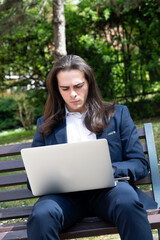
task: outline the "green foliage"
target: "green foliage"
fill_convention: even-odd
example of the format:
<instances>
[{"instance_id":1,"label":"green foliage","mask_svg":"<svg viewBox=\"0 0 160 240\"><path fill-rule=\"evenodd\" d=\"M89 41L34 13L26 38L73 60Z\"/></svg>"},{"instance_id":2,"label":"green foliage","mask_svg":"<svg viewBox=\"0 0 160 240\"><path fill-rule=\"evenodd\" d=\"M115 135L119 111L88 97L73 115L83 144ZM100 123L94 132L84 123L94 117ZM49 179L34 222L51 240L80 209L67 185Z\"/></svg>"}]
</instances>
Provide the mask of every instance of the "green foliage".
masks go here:
<instances>
[{"instance_id":1,"label":"green foliage","mask_svg":"<svg viewBox=\"0 0 160 240\"><path fill-rule=\"evenodd\" d=\"M119 0L110 2L108 1L99 1L83 0L78 5L76 9L69 6L66 6L65 12L67 21L66 32L68 41L67 44L68 53L73 53L82 56L90 63L94 70L102 94L106 99L110 99L120 97L134 101L139 94L143 94L155 92L160 90L160 85L158 83L160 79L160 70L159 66L160 62L159 58L160 54L160 28L158 27L160 24L160 7L156 0L138 1ZM155 82L157 87L155 89Z\"/></svg>"},{"instance_id":2,"label":"green foliage","mask_svg":"<svg viewBox=\"0 0 160 240\"><path fill-rule=\"evenodd\" d=\"M105 100L118 99L124 99L124 103L133 105L137 101L137 97L141 96L142 100L140 105L148 106L146 112L149 115L159 114L155 108L149 107L149 104L156 104L145 99L146 94L154 94L160 91L160 27L160 6L157 0L118 0L114 1L96 0L82 0L76 5L73 1L65 0L66 31L67 49L68 54L77 54L84 58L92 67L102 95ZM42 1L18 0L16 9L15 1L11 0L5 0L4 4L0 4L1 15L0 20L1 27L5 26L5 30L1 31L0 48L0 81L1 85L0 92L5 92L6 89L14 87L26 93L26 98L34 108L34 120L42 114L44 105L46 98L46 88L45 83L46 77L54 62L53 53L54 44L52 18L52 1L48 1L41 12L43 4ZM13 75L18 75L18 80L7 80L6 75ZM143 116L135 106L133 110L137 110L138 116ZM7 16L9 23L3 24ZM18 19L15 25L15 19Z\"/></svg>"},{"instance_id":3,"label":"green foliage","mask_svg":"<svg viewBox=\"0 0 160 240\"><path fill-rule=\"evenodd\" d=\"M21 1L22 7L21 11L26 10L25 14L26 14L25 22L18 23L11 28L9 28L1 35L0 48L0 74L1 92L5 92L9 87L17 108L10 110L8 116L6 113L2 116L0 115L1 122L0 129L7 129L23 125L28 129L32 123L35 123L37 118L42 115L46 97L45 82L46 77L52 66L53 59L52 52L53 33L52 24L49 20L51 12L51 4L47 3L46 7L43 12L44 16L43 17L39 16L42 4L35 1L37 5L29 3L31 1ZM14 1L11 0L11 6L7 5L9 9L3 13L8 14L8 10L18 16L19 12L14 9ZM17 100L17 96L21 93L25 93L25 101ZM5 78L7 76L17 76L17 80ZM3 22L4 18L0 18L0 22ZM16 88L17 94L15 91Z\"/></svg>"},{"instance_id":4,"label":"green foliage","mask_svg":"<svg viewBox=\"0 0 160 240\"><path fill-rule=\"evenodd\" d=\"M52 50L53 35L52 22L48 20L51 13L51 8L47 10L50 4L46 5L46 9L44 11L45 15L42 17L37 17L41 6L40 4L33 7L34 8L29 8L30 5L28 1L28 7L29 9L25 12L26 16L26 22L22 25L16 25L5 34L1 36L0 47L0 60L2 64L0 66L0 80L3 84L2 91L13 86L18 86L25 87L29 84L30 85L34 85L37 89L45 86L44 82L46 78L46 76L50 70L53 61ZM6 75L11 75L13 74L18 76L19 81L7 81L5 78ZM27 8L26 1L21 1L24 9ZM13 6L9 11L12 11Z\"/></svg>"},{"instance_id":5,"label":"green foliage","mask_svg":"<svg viewBox=\"0 0 160 240\"><path fill-rule=\"evenodd\" d=\"M15 116L15 112L18 106L17 105L14 99L10 97L8 98L2 98L1 96L0 101L0 131L4 129L14 128L18 126L19 123L17 119L15 119L14 114Z\"/></svg>"},{"instance_id":6,"label":"green foliage","mask_svg":"<svg viewBox=\"0 0 160 240\"><path fill-rule=\"evenodd\" d=\"M44 106L47 98L47 93L45 89L36 89L35 88L22 92L21 93L20 89L15 92L14 97L18 106L18 108L16 112L16 118L20 121L22 126L27 130L29 130L33 127L31 126L36 123L37 119L38 118L43 115L44 110Z\"/></svg>"},{"instance_id":7,"label":"green foliage","mask_svg":"<svg viewBox=\"0 0 160 240\"><path fill-rule=\"evenodd\" d=\"M153 97L149 99L142 99L138 101L132 102L133 103L128 102L127 105L129 108L132 116L135 120L139 120L144 119L149 117L151 118L160 116L160 110L159 106L160 100L160 94L158 94Z\"/></svg>"},{"instance_id":8,"label":"green foliage","mask_svg":"<svg viewBox=\"0 0 160 240\"><path fill-rule=\"evenodd\" d=\"M22 92L18 91L18 93L14 92L14 94L10 97L5 98L1 97L0 100L0 131L4 129L8 129L18 127L25 127L27 130L33 127L31 126L36 123L37 118L44 114L43 113L43 112L47 94L45 90L43 89L37 90L39 89L33 89L26 91Z\"/></svg>"},{"instance_id":9,"label":"green foliage","mask_svg":"<svg viewBox=\"0 0 160 240\"><path fill-rule=\"evenodd\" d=\"M34 107L34 109L33 122L36 123L37 118L38 118L43 115L44 110L44 106L47 98L47 93L46 89L32 89L28 91L27 90L26 97L26 98L30 105Z\"/></svg>"},{"instance_id":10,"label":"green foliage","mask_svg":"<svg viewBox=\"0 0 160 240\"><path fill-rule=\"evenodd\" d=\"M33 104L32 106L26 98L25 94L23 93L22 93L17 96L16 97L16 101L18 105L18 109L15 116L21 123L22 125L25 129L26 130L31 130L32 128L34 112Z\"/></svg>"}]
</instances>

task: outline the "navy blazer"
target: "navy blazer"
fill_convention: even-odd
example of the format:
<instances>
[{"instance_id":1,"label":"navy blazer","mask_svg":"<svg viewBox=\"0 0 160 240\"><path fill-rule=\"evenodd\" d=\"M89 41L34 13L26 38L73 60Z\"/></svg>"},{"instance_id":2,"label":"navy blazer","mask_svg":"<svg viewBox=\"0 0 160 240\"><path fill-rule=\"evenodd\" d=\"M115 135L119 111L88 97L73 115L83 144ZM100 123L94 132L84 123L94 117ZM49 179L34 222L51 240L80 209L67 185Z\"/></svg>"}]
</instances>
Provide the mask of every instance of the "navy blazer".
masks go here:
<instances>
[{"instance_id":1,"label":"navy blazer","mask_svg":"<svg viewBox=\"0 0 160 240\"><path fill-rule=\"evenodd\" d=\"M134 182L145 177L148 173L149 168L148 163L145 158L143 151L142 146L139 140L139 136L136 128L130 115L127 107L122 105L115 105L115 113L110 122L109 126L105 129L101 135L97 135L97 139L106 138L108 142L111 157L112 165L116 167L115 176L116 177L130 176L130 184L132 185L139 196L140 201L143 203L145 208L148 209L156 208L157 204L150 198L140 190L134 186ZM66 122L60 125L56 128L54 130L49 136L45 138L38 132L38 128L44 121L43 116L37 120L37 129L33 141L32 146L34 147L57 144L67 143L67 139Z\"/></svg>"}]
</instances>

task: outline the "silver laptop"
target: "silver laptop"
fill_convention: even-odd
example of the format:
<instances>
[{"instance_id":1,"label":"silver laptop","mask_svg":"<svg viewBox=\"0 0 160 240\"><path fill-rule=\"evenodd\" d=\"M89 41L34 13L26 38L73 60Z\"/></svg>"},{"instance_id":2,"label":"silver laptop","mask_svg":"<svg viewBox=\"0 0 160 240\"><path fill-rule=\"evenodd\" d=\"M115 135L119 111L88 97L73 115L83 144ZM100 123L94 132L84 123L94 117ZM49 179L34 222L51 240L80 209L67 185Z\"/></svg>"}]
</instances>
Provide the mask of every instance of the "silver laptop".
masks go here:
<instances>
[{"instance_id":1,"label":"silver laptop","mask_svg":"<svg viewBox=\"0 0 160 240\"><path fill-rule=\"evenodd\" d=\"M61 144L38 147L29 148L21 150L21 154L30 184L33 195L38 196L55 193L62 193L78 191L97 189L113 187L115 186L115 183L112 170L112 166L110 156L107 140L105 139L100 139L98 140L94 140L76 143Z\"/></svg>"}]
</instances>

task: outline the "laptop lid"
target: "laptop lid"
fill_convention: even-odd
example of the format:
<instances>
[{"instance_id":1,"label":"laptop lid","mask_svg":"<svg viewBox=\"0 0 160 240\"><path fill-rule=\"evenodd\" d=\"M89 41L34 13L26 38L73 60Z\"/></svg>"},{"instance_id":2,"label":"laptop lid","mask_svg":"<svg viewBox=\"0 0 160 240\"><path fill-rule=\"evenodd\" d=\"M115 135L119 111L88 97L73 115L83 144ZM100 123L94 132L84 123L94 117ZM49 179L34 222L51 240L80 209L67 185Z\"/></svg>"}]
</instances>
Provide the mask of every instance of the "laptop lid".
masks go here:
<instances>
[{"instance_id":1,"label":"laptop lid","mask_svg":"<svg viewBox=\"0 0 160 240\"><path fill-rule=\"evenodd\" d=\"M90 190L95 189L106 188L115 186L115 183L112 170L112 166L110 156L107 140L105 139L101 139L97 140L92 140L83 142L62 144L53 145L36 147L22 149L21 152L22 157L26 171L30 184L33 195L37 196L56 193L61 193L79 191Z\"/></svg>"}]
</instances>

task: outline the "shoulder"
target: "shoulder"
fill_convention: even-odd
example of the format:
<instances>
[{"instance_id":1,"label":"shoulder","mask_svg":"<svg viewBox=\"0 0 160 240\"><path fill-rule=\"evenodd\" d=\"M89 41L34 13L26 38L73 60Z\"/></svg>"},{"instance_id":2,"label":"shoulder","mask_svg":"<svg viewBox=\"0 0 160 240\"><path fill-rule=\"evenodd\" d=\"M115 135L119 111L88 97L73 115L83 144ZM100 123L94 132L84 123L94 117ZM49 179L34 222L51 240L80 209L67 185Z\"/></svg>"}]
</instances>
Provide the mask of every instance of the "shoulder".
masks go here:
<instances>
[{"instance_id":1,"label":"shoulder","mask_svg":"<svg viewBox=\"0 0 160 240\"><path fill-rule=\"evenodd\" d=\"M44 116L42 116L38 118L37 121L37 126L38 126L44 123Z\"/></svg>"},{"instance_id":2,"label":"shoulder","mask_svg":"<svg viewBox=\"0 0 160 240\"><path fill-rule=\"evenodd\" d=\"M129 113L128 107L125 105L116 104L115 107L115 115L118 114L118 115L122 115L124 113Z\"/></svg>"},{"instance_id":3,"label":"shoulder","mask_svg":"<svg viewBox=\"0 0 160 240\"><path fill-rule=\"evenodd\" d=\"M117 122L118 125L121 126L128 124L129 125L133 123L133 121L127 106L126 105L122 105L116 104L115 107L115 112L113 118L114 121Z\"/></svg>"},{"instance_id":4,"label":"shoulder","mask_svg":"<svg viewBox=\"0 0 160 240\"><path fill-rule=\"evenodd\" d=\"M128 107L125 105L115 104L115 110L118 111L128 110Z\"/></svg>"},{"instance_id":5,"label":"shoulder","mask_svg":"<svg viewBox=\"0 0 160 240\"><path fill-rule=\"evenodd\" d=\"M135 125L132 118L127 106L125 105L115 105L115 113L113 117L113 122L114 122L118 125L121 130L129 128L130 130Z\"/></svg>"}]
</instances>

